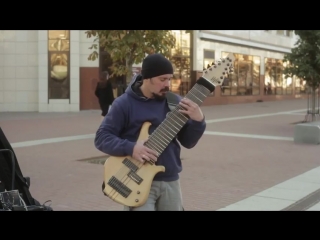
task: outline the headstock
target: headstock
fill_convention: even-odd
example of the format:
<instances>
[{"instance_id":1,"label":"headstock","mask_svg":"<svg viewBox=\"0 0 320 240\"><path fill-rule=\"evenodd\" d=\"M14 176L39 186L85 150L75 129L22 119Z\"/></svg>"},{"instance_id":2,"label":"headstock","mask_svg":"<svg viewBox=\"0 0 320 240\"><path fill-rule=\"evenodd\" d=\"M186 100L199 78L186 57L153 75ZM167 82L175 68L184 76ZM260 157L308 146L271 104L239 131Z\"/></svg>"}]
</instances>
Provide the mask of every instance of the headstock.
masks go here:
<instances>
[{"instance_id":1,"label":"headstock","mask_svg":"<svg viewBox=\"0 0 320 240\"><path fill-rule=\"evenodd\" d=\"M228 74L233 72L233 63L235 59L234 55L231 52L226 58L222 58L218 61L215 61L210 67L203 71L203 75L201 76L210 82L215 86L222 85L222 84L224 80L227 75Z\"/></svg>"}]
</instances>

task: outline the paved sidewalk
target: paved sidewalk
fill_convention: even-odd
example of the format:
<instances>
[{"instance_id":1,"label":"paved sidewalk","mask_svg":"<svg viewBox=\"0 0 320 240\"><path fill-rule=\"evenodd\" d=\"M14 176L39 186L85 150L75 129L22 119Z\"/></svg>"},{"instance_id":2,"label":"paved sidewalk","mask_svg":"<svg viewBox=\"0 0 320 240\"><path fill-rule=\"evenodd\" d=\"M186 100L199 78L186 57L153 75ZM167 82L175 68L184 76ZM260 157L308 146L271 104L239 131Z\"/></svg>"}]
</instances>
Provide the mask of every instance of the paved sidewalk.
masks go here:
<instances>
[{"instance_id":1,"label":"paved sidewalk","mask_svg":"<svg viewBox=\"0 0 320 240\"><path fill-rule=\"evenodd\" d=\"M218 210L240 201L320 166L319 146L312 145L294 144L292 140L294 127L294 123L303 120L306 106L306 100L284 101L202 107L208 122L206 133L195 148L190 150L183 149L182 154L184 170L181 174L181 181L183 192L185 210ZM93 110L76 113L0 113L0 125L13 147L24 175L31 178L31 192L34 197L41 202L52 200L52 206L54 210L121 210L123 207L113 202L103 195L101 188L103 176L103 165L89 163L77 160L88 158L105 155L95 149L93 142L94 135L100 122L100 111Z\"/></svg>"}]
</instances>

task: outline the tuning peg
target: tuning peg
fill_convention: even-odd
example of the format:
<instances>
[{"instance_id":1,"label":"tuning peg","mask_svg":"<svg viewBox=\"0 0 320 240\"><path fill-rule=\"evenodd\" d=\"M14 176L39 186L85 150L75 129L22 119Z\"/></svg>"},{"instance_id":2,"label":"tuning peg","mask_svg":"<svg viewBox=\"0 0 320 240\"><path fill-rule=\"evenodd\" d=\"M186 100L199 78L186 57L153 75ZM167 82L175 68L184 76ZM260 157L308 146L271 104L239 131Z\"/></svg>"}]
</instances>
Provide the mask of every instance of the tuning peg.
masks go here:
<instances>
[{"instance_id":1,"label":"tuning peg","mask_svg":"<svg viewBox=\"0 0 320 240\"><path fill-rule=\"evenodd\" d=\"M213 62L212 61L211 66L214 66L216 64Z\"/></svg>"}]
</instances>

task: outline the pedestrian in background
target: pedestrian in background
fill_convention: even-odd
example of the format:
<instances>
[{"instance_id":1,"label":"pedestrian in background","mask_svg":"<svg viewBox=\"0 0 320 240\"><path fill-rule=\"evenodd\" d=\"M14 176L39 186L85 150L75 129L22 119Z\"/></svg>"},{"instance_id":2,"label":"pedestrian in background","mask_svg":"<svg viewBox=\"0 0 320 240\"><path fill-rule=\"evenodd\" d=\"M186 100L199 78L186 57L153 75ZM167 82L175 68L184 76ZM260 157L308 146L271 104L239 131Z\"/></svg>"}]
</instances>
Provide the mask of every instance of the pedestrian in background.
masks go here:
<instances>
[{"instance_id":1,"label":"pedestrian in background","mask_svg":"<svg viewBox=\"0 0 320 240\"><path fill-rule=\"evenodd\" d=\"M100 73L99 79L100 79L96 87L95 94L97 97L99 101L100 108L102 112L101 114L102 119L102 121L109 111L109 109L111 106L114 100L113 88L111 83L109 79L109 73L106 71L104 71Z\"/></svg>"}]
</instances>

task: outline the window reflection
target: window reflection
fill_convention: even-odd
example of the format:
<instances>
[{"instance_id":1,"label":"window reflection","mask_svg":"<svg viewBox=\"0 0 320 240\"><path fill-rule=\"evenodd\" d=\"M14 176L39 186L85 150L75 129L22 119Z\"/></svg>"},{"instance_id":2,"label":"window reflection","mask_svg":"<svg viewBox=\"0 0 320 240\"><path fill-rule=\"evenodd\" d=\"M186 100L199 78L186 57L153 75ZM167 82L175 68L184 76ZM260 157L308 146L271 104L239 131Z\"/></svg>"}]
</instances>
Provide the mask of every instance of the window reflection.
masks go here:
<instances>
[{"instance_id":1,"label":"window reflection","mask_svg":"<svg viewBox=\"0 0 320 240\"><path fill-rule=\"evenodd\" d=\"M284 74L283 73L285 66L286 68L286 63L283 63L283 61L279 59L267 58L265 58L265 75L264 90L264 94L269 95L281 95L285 94L288 95L293 93L293 88L292 86L293 82L292 78L288 78L286 79Z\"/></svg>"},{"instance_id":2,"label":"window reflection","mask_svg":"<svg viewBox=\"0 0 320 240\"><path fill-rule=\"evenodd\" d=\"M213 50L204 49L203 56L204 56L203 65L203 70L205 70L212 66L215 61L215 51ZM211 96L215 96L215 91L210 94Z\"/></svg>"},{"instance_id":3,"label":"window reflection","mask_svg":"<svg viewBox=\"0 0 320 240\"><path fill-rule=\"evenodd\" d=\"M235 60L233 64L234 68L234 72L226 77L221 87L221 95L260 95L260 57L256 56L247 55L239 54L234 54ZM226 58L230 52L222 52L222 58Z\"/></svg>"},{"instance_id":4,"label":"window reflection","mask_svg":"<svg viewBox=\"0 0 320 240\"><path fill-rule=\"evenodd\" d=\"M70 44L70 30L48 30L48 43L49 71L48 76L49 74L48 84L49 90L48 94L49 99L69 99L70 97Z\"/></svg>"},{"instance_id":5,"label":"window reflection","mask_svg":"<svg viewBox=\"0 0 320 240\"><path fill-rule=\"evenodd\" d=\"M215 51L211 50L208 50L204 49L204 55L203 70L204 70L210 67L215 60Z\"/></svg>"},{"instance_id":6,"label":"window reflection","mask_svg":"<svg viewBox=\"0 0 320 240\"><path fill-rule=\"evenodd\" d=\"M294 75L295 85L295 94L306 94L308 91L308 86L306 82L306 80L301 79L295 76Z\"/></svg>"},{"instance_id":7,"label":"window reflection","mask_svg":"<svg viewBox=\"0 0 320 240\"><path fill-rule=\"evenodd\" d=\"M186 33L185 30L171 30L176 39L176 43L174 48L172 49L171 54L170 61L172 62L174 69L174 75L171 81L171 85L170 87L172 91L182 96L186 95L189 90L191 80L190 76L191 72L191 63L190 52L191 48L190 43L191 38L190 37L190 33Z\"/></svg>"},{"instance_id":8,"label":"window reflection","mask_svg":"<svg viewBox=\"0 0 320 240\"><path fill-rule=\"evenodd\" d=\"M49 51L69 51L69 40L63 39L60 39L56 40L50 40L48 41L49 45Z\"/></svg>"}]
</instances>

